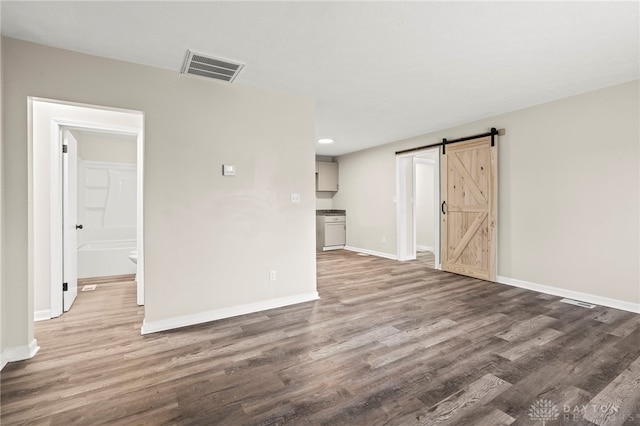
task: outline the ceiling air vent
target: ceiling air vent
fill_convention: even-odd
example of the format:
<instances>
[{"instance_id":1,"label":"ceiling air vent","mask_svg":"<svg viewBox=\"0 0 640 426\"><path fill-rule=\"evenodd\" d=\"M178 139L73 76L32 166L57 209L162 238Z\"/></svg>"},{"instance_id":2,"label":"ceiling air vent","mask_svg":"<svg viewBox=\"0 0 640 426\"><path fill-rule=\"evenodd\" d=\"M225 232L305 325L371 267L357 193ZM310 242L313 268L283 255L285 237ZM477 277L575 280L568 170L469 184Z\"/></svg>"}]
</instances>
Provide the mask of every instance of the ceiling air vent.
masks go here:
<instances>
[{"instance_id":1,"label":"ceiling air vent","mask_svg":"<svg viewBox=\"0 0 640 426\"><path fill-rule=\"evenodd\" d=\"M189 50L187 56L182 72L184 74L190 74L231 82L235 79L244 66L244 64L210 56L203 55Z\"/></svg>"}]
</instances>

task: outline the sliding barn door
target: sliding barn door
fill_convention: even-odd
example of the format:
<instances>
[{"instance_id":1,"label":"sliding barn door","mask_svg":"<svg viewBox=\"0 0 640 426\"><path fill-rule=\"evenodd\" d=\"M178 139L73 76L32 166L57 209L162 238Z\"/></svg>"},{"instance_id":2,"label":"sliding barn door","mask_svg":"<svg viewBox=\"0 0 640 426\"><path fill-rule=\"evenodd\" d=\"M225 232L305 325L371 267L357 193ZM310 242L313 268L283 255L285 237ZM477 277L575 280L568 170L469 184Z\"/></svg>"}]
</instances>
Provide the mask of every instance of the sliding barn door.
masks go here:
<instances>
[{"instance_id":1,"label":"sliding barn door","mask_svg":"<svg viewBox=\"0 0 640 426\"><path fill-rule=\"evenodd\" d=\"M441 226L441 261L443 270L491 281L496 281L497 211L497 146L491 146L491 137L485 137L447 145L441 158L441 189L442 193Z\"/></svg>"}]
</instances>

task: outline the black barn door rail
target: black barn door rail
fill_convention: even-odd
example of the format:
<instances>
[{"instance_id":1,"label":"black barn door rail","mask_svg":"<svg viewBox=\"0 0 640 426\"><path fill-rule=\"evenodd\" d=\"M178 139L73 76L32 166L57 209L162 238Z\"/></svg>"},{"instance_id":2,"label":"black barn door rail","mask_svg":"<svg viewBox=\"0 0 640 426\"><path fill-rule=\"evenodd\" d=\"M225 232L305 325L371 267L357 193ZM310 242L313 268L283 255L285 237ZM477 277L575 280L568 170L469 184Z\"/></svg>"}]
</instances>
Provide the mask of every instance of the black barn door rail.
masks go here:
<instances>
[{"instance_id":1,"label":"black barn door rail","mask_svg":"<svg viewBox=\"0 0 640 426\"><path fill-rule=\"evenodd\" d=\"M491 146L495 146L495 136L501 136L505 134L505 129L501 129L491 128L490 132L475 135L451 140L443 139L442 142L432 144L404 150L398 151L394 154L398 155L430 148L442 146L442 151L443 155L446 154L446 145L470 140L484 137L491 136Z\"/></svg>"}]
</instances>

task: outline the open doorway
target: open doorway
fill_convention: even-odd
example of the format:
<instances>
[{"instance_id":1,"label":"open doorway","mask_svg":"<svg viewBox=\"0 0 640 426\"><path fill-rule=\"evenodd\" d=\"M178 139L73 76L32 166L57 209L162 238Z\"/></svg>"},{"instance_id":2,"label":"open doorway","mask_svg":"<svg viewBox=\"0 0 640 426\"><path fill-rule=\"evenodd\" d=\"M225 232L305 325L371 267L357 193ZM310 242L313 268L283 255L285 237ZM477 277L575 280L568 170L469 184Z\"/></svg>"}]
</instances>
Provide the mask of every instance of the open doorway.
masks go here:
<instances>
[{"instance_id":1,"label":"open doorway","mask_svg":"<svg viewBox=\"0 0 640 426\"><path fill-rule=\"evenodd\" d=\"M70 195L78 192L68 186L68 180L77 172L77 139L79 134L91 132L129 138L135 142L135 202L136 206L134 247L137 252L137 303L144 305L144 276L143 181L143 114L138 111L123 110L35 98L29 98L29 207L29 269L30 279L33 283L34 320L42 320L57 317L70 308L72 301L73 284L65 271L77 271L77 265L69 264L69 259L77 255L78 243L67 237L73 236L85 226L68 213L78 211L77 207L68 205ZM74 151L74 157L70 160L68 154L70 149ZM69 166L76 169L69 175Z\"/></svg>"},{"instance_id":2,"label":"open doorway","mask_svg":"<svg viewBox=\"0 0 640 426\"><path fill-rule=\"evenodd\" d=\"M397 178L397 210L398 260L411 260L418 259L431 268L440 269L440 226L439 219L440 187L439 148L426 149L397 156L396 160Z\"/></svg>"},{"instance_id":3,"label":"open doorway","mask_svg":"<svg viewBox=\"0 0 640 426\"><path fill-rule=\"evenodd\" d=\"M112 133L99 130L68 129L77 142L77 221L79 229L77 233L77 269L79 282L90 282L94 279L105 280L133 280L137 271L135 254L137 250L136 237L137 209L137 140L135 135Z\"/></svg>"},{"instance_id":4,"label":"open doorway","mask_svg":"<svg viewBox=\"0 0 640 426\"><path fill-rule=\"evenodd\" d=\"M436 264L435 258L436 234L439 229L438 223L439 219L437 212L436 193L440 189L435 186L437 178L435 173L436 171L437 151L414 157L414 205L416 244L416 258L431 268L435 268Z\"/></svg>"}]
</instances>

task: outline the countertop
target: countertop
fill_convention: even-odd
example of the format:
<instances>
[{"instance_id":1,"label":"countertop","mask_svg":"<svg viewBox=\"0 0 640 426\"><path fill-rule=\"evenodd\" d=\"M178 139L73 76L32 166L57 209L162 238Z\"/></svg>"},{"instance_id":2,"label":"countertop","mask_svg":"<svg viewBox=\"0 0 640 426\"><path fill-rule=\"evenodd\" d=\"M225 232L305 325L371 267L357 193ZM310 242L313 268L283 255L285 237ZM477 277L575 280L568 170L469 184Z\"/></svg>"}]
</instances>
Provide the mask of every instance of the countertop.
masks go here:
<instances>
[{"instance_id":1,"label":"countertop","mask_svg":"<svg viewBox=\"0 0 640 426\"><path fill-rule=\"evenodd\" d=\"M346 216L346 210L335 210L331 209L329 210L316 210L316 215L319 216Z\"/></svg>"}]
</instances>

